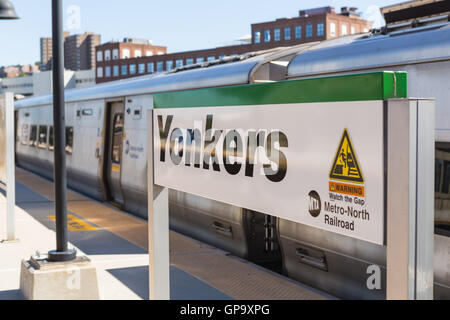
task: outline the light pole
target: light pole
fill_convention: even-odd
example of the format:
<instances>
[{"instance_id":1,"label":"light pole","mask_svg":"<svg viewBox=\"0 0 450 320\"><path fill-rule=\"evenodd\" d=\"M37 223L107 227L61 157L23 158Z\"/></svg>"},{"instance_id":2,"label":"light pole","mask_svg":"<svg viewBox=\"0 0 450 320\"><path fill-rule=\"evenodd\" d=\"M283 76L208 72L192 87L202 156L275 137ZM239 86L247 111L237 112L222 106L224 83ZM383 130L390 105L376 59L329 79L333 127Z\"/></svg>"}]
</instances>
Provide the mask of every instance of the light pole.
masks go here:
<instances>
[{"instance_id":1,"label":"light pole","mask_svg":"<svg viewBox=\"0 0 450 320\"><path fill-rule=\"evenodd\" d=\"M48 260L53 262L62 261L70 261L76 259L76 250L68 250L66 195L67 182L66 175L65 148L65 110L64 87L64 48L62 24L62 0L52 0L52 26L53 48L53 61L52 65L53 75L53 103L54 137L54 174L55 196L56 237L56 250L49 251ZM0 0L0 19L19 19L12 4L9 0Z\"/></svg>"},{"instance_id":2,"label":"light pole","mask_svg":"<svg viewBox=\"0 0 450 320\"><path fill-rule=\"evenodd\" d=\"M13 5L7 0L0 0L0 19L4 20L19 19L19 18L16 13Z\"/></svg>"},{"instance_id":3,"label":"light pole","mask_svg":"<svg viewBox=\"0 0 450 320\"><path fill-rule=\"evenodd\" d=\"M57 249L48 252L48 260L52 262L65 261L73 261L76 257L76 251L68 248L67 213L67 198L66 194L67 184L66 170L65 147L65 108L64 85L64 45L62 16L63 11L62 6L62 0L52 0L52 42L53 56L52 61L53 83L53 112L54 134L54 176L55 198L56 241Z\"/></svg>"}]
</instances>

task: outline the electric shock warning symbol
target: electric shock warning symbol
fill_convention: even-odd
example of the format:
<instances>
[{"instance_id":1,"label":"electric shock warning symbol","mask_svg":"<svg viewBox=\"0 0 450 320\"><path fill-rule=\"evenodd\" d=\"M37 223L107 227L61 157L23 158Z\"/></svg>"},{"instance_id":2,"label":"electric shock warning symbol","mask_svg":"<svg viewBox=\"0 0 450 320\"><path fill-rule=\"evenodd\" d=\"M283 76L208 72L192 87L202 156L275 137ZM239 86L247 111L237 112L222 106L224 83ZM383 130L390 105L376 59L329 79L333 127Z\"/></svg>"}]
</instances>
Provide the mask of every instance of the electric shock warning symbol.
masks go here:
<instances>
[{"instance_id":1,"label":"electric shock warning symbol","mask_svg":"<svg viewBox=\"0 0 450 320\"><path fill-rule=\"evenodd\" d=\"M353 182L358 183L364 183L364 179L357 160L347 129L345 129L338 149L329 175L330 179Z\"/></svg>"}]
</instances>

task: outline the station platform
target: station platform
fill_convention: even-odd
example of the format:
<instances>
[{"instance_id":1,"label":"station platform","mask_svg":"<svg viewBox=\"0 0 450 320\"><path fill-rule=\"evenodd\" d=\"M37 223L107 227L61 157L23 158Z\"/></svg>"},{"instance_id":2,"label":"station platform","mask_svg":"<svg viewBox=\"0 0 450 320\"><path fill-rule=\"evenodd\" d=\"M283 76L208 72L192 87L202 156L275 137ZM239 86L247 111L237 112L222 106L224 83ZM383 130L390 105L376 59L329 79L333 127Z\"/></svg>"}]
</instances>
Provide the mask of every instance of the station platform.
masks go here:
<instances>
[{"instance_id":1,"label":"station platform","mask_svg":"<svg viewBox=\"0 0 450 320\"><path fill-rule=\"evenodd\" d=\"M147 222L143 219L133 216L110 205L93 200L68 189L69 248L76 248L79 255L86 255L96 267L101 299L113 300L149 299ZM335 299L333 297L232 255L224 251L170 230L171 299L196 300L310 300ZM44 253L55 248L54 205L53 183L43 178L22 169L16 168L16 230L17 242L0 242L0 299L22 299L19 289L21 259L28 259L37 252ZM6 238L6 198L0 193L0 240Z\"/></svg>"}]
</instances>

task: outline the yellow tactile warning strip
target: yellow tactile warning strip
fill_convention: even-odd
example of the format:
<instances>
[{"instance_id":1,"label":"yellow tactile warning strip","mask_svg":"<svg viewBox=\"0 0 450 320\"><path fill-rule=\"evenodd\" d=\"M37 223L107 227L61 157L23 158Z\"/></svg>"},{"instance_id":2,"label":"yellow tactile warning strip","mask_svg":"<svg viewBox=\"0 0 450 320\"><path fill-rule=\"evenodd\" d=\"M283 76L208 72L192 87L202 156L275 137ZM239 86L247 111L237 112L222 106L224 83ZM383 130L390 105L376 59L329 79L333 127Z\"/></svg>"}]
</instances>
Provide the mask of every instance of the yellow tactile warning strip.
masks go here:
<instances>
[{"instance_id":1,"label":"yellow tactile warning strip","mask_svg":"<svg viewBox=\"0 0 450 320\"><path fill-rule=\"evenodd\" d=\"M314 299L326 299L319 294L307 289L284 277L261 268L235 257L229 255L223 251L171 231L170 236L170 242L171 264L187 272L234 299L260 300L273 299L309 300ZM87 221L111 232L142 248L147 249L148 245L147 238L147 222L117 209L88 198L68 189L67 200L68 210ZM54 201L53 188L53 183L45 179L19 168L16 168L16 179L21 183L50 200Z\"/></svg>"},{"instance_id":2,"label":"yellow tactile warning strip","mask_svg":"<svg viewBox=\"0 0 450 320\"><path fill-rule=\"evenodd\" d=\"M67 219L68 229L71 231L93 231L98 230L98 228L89 223L78 218L73 215L69 214L67 215ZM55 215L50 215L52 216L48 216L51 220L55 222L56 220Z\"/></svg>"}]
</instances>

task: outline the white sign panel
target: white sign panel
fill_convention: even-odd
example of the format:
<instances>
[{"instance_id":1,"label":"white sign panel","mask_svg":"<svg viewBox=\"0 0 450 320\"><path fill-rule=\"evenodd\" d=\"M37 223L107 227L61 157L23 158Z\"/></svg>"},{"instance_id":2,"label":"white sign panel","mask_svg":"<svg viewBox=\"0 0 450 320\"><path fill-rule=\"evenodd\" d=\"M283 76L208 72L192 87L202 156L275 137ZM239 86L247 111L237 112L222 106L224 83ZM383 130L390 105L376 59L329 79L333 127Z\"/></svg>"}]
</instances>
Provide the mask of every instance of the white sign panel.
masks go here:
<instances>
[{"instance_id":1,"label":"white sign panel","mask_svg":"<svg viewBox=\"0 0 450 320\"><path fill-rule=\"evenodd\" d=\"M356 238L380 244L384 243L384 200L383 101L308 103L250 106L182 108L154 109L154 160L155 184L212 199Z\"/></svg>"}]
</instances>

